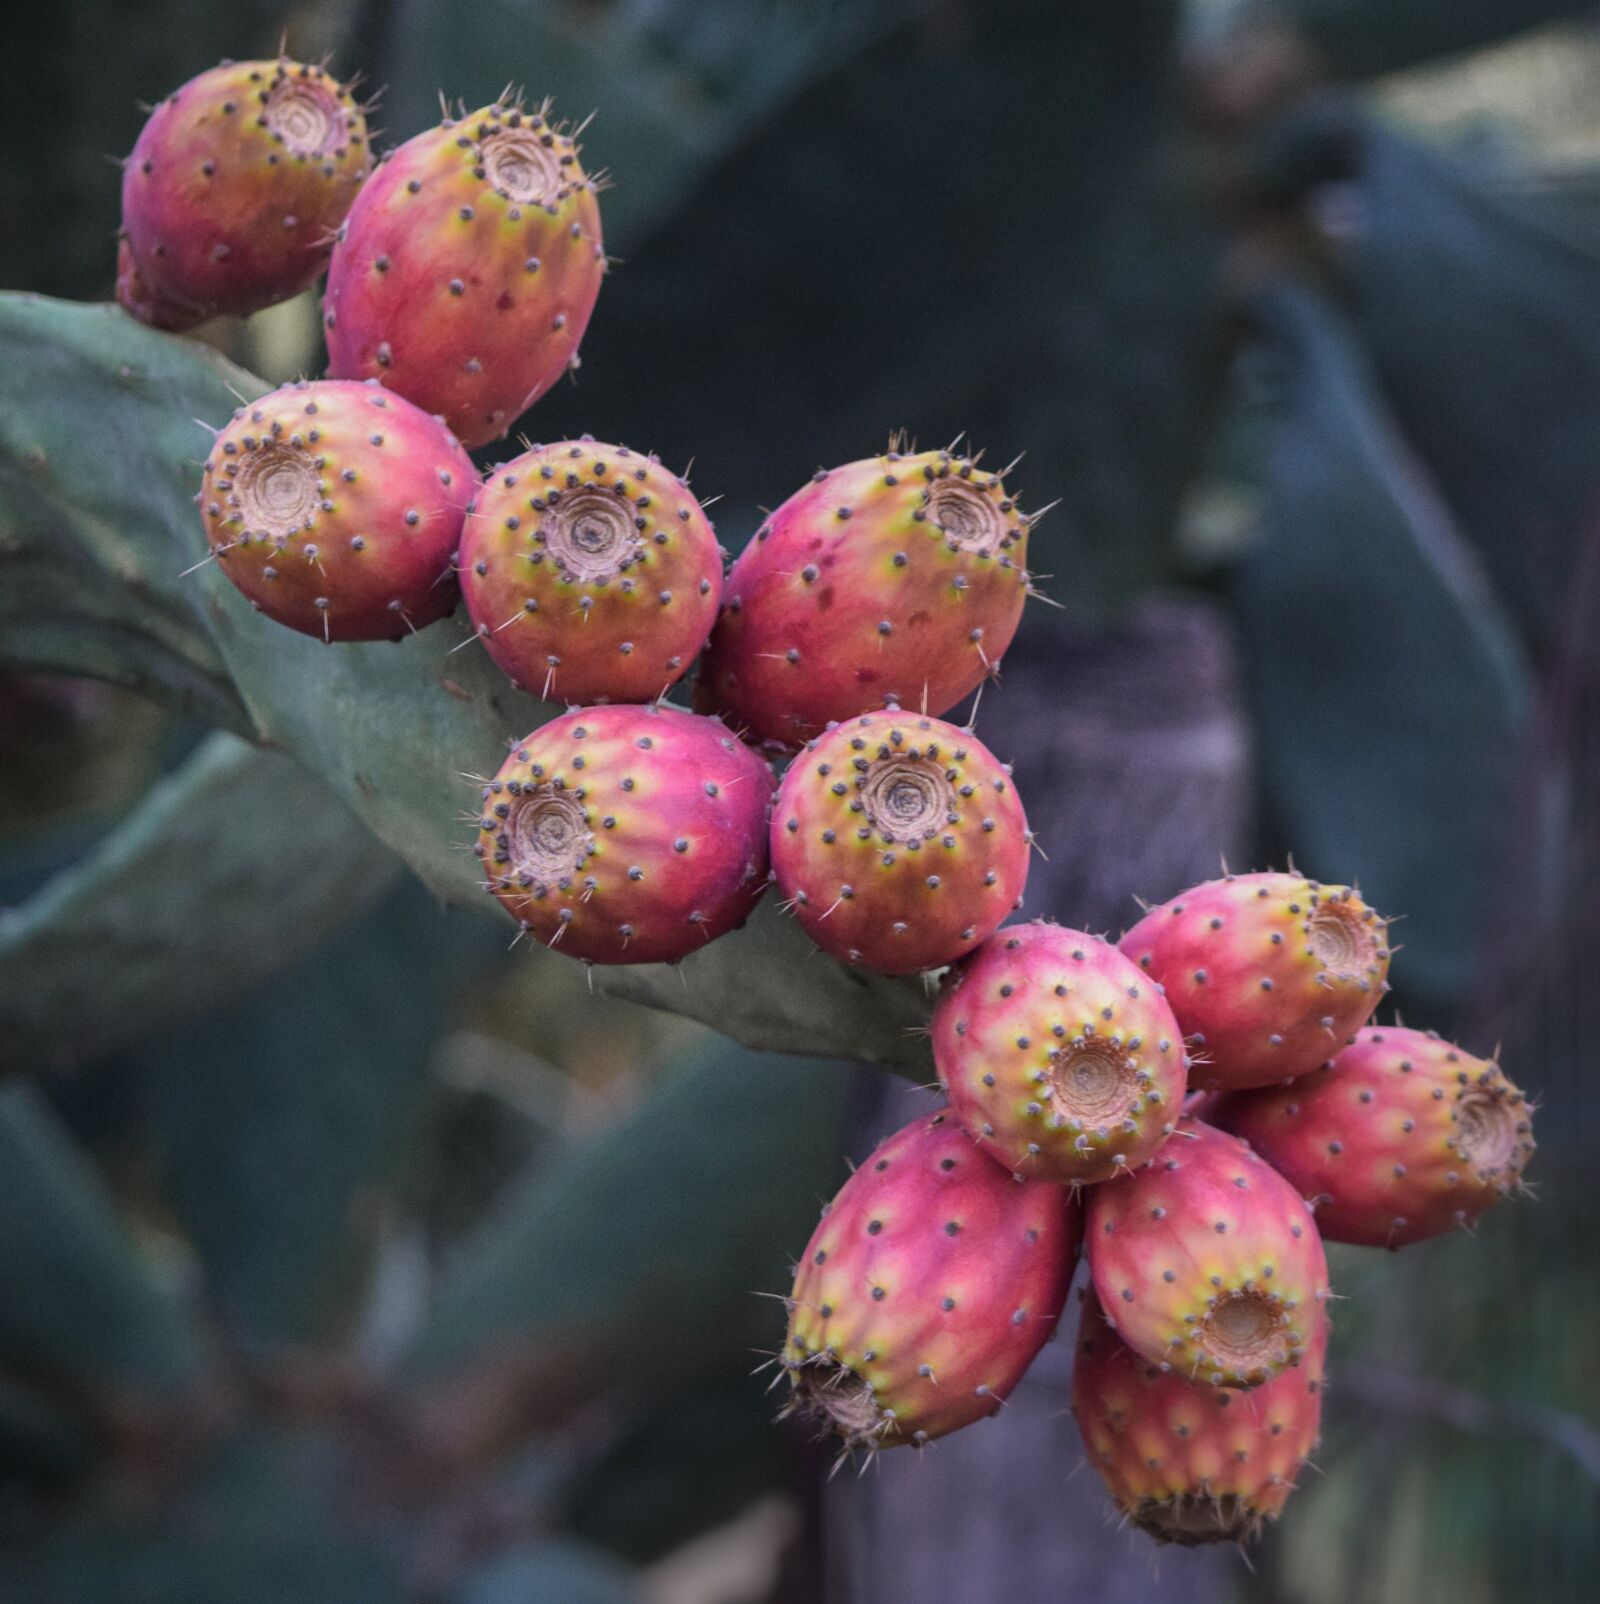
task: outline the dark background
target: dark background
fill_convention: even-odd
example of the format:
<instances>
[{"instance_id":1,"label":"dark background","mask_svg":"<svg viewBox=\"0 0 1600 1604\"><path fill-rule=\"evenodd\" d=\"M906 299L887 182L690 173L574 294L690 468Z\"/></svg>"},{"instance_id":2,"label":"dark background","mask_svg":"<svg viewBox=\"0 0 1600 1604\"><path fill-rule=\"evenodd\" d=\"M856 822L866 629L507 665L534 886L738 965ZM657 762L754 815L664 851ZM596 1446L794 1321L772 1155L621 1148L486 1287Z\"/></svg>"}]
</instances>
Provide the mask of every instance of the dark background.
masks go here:
<instances>
[{"instance_id":1,"label":"dark background","mask_svg":"<svg viewBox=\"0 0 1600 1604\"><path fill-rule=\"evenodd\" d=\"M601 209L613 257L579 370L522 424L540 440L586 432L694 466L730 549L815 468L866 456L902 427L930 446L967 432L1047 515L1032 539L1044 591L977 726L1016 772L1045 849L1027 910L1103 931L1216 867L1295 862L1404 917L1394 1005L1484 1053L1540 1100L1537 1195L1402 1257L1334 1249L1337 1343L1318 1465L1254 1560L1166 1553L1111 1528L1064 1411L1066 1342L1049 1351L1003 1421L823 1491L826 1456L779 1428L750 1368L781 1336L780 1292L820 1200L915 1095L874 1070L768 1056L593 991L578 966L506 946L505 927L440 905L303 771L123 689L55 673L73 658L0 647L0 1215L0 1601L615 1600L675 1604L1104 1598L1353 1601L1577 1599L1600 1567L1592 1072L1600 908L1600 39L1590 7L1545 0L1122 0L307 0L67 0L8 27L0 102L0 285L83 301L111 293L120 155L149 103L218 59L289 50L381 86L381 146L517 83L589 127L584 161L615 177ZM320 370L316 302L311 297L198 334L270 382ZM107 474L101 417L75 413L73 473ZM8 406L62 406L12 352Z\"/></svg>"}]
</instances>

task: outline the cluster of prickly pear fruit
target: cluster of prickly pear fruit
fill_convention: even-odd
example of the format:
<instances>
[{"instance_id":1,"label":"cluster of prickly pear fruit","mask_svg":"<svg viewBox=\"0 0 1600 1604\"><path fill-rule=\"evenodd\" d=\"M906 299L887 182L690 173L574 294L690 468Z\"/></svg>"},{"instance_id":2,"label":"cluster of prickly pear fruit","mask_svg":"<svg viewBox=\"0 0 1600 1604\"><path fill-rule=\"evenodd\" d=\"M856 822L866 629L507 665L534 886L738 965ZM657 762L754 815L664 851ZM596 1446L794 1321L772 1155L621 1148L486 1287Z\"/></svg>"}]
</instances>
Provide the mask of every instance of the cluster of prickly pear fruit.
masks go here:
<instances>
[{"instance_id":1,"label":"cluster of prickly pear fruit","mask_svg":"<svg viewBox=\"0 0 1600 1604\"><path fill-rule=\"evenodd\" d=\"M1281 1511L1318 1437L1331 1296L1323 1238L1395 1247L1464 1224L1517 1185L1533 1148L1527 1102L1497 1066L1416 1031L1366 1025L1387 984L1387 926L1354 890L1289 874L1225 875L1154 909L1118 944L1042 921L999 928L945 975L933 1016L933 1051L948 1110L892 1140L846 1184L796 1270L783 1363L797 1409L836 1431L847 1449L915 1445L980 1417L969 1383L1000 1353L1025 1365L1032 1352L1005 1342L1007 1313L1033 1294L1037 1264L1009 1269L1015 1231L1004 1213L990 1229L982 1297L968 1300L966 1324L936 1322L930 1312L949 1276L941 1196L888 1173L914 1131L939 1153L955 1132L966 1184L1016 1198L1058 1190L1081 1202L1088 1277L1072 1401L1090 1460L1125 1517L1158 1540L1185 1544L1253 1539ZM810 774L818 753L809 746L790 771L807 798L860 799L859 770ZM914 1318L883 1307L890 1290L913 1291ZM922 1382L959 1375L955 1415L949 1394ZM1076 1238L1059 1260L1064 1285L1076 1259ZM774 814L774 851L787 829L781 805ZM874 755L844 745L825 760ZM893 1228L892 1257L877 1242Z\"/></svg>"},{"instance_id":2,"label":"cluster of prickly pear fruit","mask_svg":"<svg viewBox=\"0 0 1600 1604\"><path fill-rule=\"evenodd\" d=\"M485 887L535 940L589 963L676 962L744 922L770 880L814 944L844 962L896 976L945 970L930 1032L947 1107L885 1141L828 1208L796 1271L781 1364L793 1406L859 1449L922 1444L996 1412L1055 1328L1085 1239L1090 1272L1072 1399L1090 1456L1126 1517L1159 1539L1184 1543L1250 1537L1279 1512L1317 1436L1330 1298L1323 1239L1395 1248L1464 1225L1518 1186L1533 1149L1528 1102L1498 1067L1426 1034L1368 1023L1388 985L1388 925L1353 889L1292 874L1226 874L1153 908L1117 943L1048 922L1003 926L1021 902L1033 838L1009 772L971 733L938 718L998 667L1028 596L1027 517L999 475L956 453L898 450L819 474L764 522L728 574L703 506L657 459L587 438L534 448L479 477L464 449L499 438L575 359L605 268L594 182L548 111L498 103L411 139L370 178L361 110L323 71L280 60L204 73L157 108L126 167L117 295L134 315L168 330L271 303L310 284L331 252L325 316L332 378L288 386L242 409L216 439L197 499L211 552L255 608L323 641L402 638L466 600L475 635L514 684L580 705L519 740L482 792L476 849ZM692 713L660 701L703 653ZM776 789L762 750L795 753Z\"/></svg>"}]
</instances>

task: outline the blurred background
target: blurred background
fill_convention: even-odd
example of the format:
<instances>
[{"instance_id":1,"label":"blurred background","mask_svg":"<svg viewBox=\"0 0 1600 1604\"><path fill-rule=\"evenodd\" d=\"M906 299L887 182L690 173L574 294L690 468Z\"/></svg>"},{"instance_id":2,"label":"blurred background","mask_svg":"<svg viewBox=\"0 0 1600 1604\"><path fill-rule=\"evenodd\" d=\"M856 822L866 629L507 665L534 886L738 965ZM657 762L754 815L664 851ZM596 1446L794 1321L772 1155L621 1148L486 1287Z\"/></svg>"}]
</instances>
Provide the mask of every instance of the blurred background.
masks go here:
<instances>
[{"instance_id":1,"label":"blurred background","mask_svg":"<svg viewBox=\"0 0 1600 1604\"><path fill-rule=\"evenodd\" d=\"M576 373L522 425L536 439L586 432L694 465L730 549L814 469L874 453L896 427L938 445L964 432L1017 473L1026 507L1059 502L1033 536L1045 593L980 711L979 733L1010 759L1042 842L1027 911L1116 935L1136 910L1217 869L1294 861L1405 918L1394 1006L1504 1064L1542 1106L1532 1200L1403 1257L1334 1248L1335 1344L1322 1451L1254 1559L1153 1549L1115 1526L1065 1413L1067 1340L1049 1349L1000 1421L828 1485L828 1452L777 1426L754 1365L780 1342L790 1260L854 1159L927 1096L877 1069L750 1052L693 1023L600 995L577 964L519 946L482 914L447 911L309 773L182 710L60 669L37 645L0 648L0 1589L5 1603L896 1604L903 1600L1485 1601L1586 1598L1600 1569L1600 1292L1591 1221L1600 1114L1588 1081L1600 1009L1600 16L1571 0L529 0L63 0L11 25L1 70L0 285L82 301L111 294L119 171L147 105L218 59L291 51L379 88L380 148L516 83L589 126L584 160L615 178L602 206L611 272ZM198 334L271 383L322 367L311 296ZM0 503L14 531L20 466L4 461Z\"/></svg>"}]
</instances>

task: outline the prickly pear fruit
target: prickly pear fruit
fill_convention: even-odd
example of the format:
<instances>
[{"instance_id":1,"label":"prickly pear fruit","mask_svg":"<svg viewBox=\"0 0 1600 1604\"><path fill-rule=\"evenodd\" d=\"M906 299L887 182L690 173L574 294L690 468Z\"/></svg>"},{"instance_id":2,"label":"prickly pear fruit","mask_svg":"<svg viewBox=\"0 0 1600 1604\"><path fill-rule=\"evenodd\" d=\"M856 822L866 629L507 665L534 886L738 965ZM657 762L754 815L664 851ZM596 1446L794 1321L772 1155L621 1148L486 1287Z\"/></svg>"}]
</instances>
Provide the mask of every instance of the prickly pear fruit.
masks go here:
<instances>
[{"instance_id":1,"label":"prickly pear fruit","mask_svg":"<svg viewBox=\"0 0 1600 1604\"><path fill-rule=\"evenodd\" d=\"M467 610L492 658L515 683L539 695L572 703L649 702L680 678L702 647L714 620L722 587L721 554L711 525L689 488L655 459L586 439L538 447L492 471L465 527L458 563Z\"/></svg>"},{"instance_id":2,"label":"prickly pear fruit","mask_svg":"<svg viewBox=\"0 0 1600 1604\"><path fill-rule=\"evenodd\" d=\"M118 299L131 314L160 328L183 328L220 313L242 315L286 299L313 284L327 260L333 239L370 168L364 114L348 90L321 68L282 59L224 64L190 80L155 107L124 165Z\"/></svg>"},{"instance_id":3,"label":"prickly pear fruit","mask_svg":"<svg viewBox=\"0 0 1600 1604\"><path fill-rule=\"evenodd\" d=\"M997 1411L1055 1328L1075 1267L1081 1235L1079 1211L1067 1188L1017 1179L977 1150L948 1112L917 1119L881 1144L828 1205L798 1268L782 1365L792 1386L791 1407L837 1432L847 1450L923 1444Z\"/></svg>"},{"instance_id":4,"label":"prickly pear fruit","mask_svg":"<svg viewBox=\"0 0 1600 1604\"><path fill-rule=\"evenodd\" d=\"M1146 1163L1167 1140L1182 1114L1186 1058L1178 1025L1157 987L1127 958L1099 937L1041 922L1001 928L947 978L933 1016L933 1047L939 1075L960 1121L994 1159L1029 1178L1072 1183L1098 1182Z\"/></svg>"},{"instance_id":5,"label":"prickly pear fruit","mask_svg":"<svg viewBox=\"0 0 1600 1604\"><path fill-rule=\"evenodd\" d=\"M212 445L198 499L208 540L228 577L257 608L284 625L328 641L398 639L452 612L458 596L452 558L478 477L469 457L443 424L379 386L337 381L303 381L283 387L240 409Z\"/></svg>"},{"instance_id":6,"label":"prickly pear fruit","mask_svg":"<svg viewBox=\"0 0 1600 1604\"><path fill-rule=\"evenodd\" d=\"M579 709L555 719L520 741L483 793L477 852L486 870L486 887L535 938L590 963L674 962L742 923L764 888L767 873L766 824L772 778L766 764L718 721L665 706L618 706Z\"/></svg>"},{"instance_id":7,"label":"prickly pear fruit","mask_svg":"<svg viewBox=\"0 0 1600 1604\"><path fill-rule=\"evenodd\" d=\"M1517 1187L1534 1150L1528 1101L1494 1061L1479 1059L1429 1033L1398 1027L1367 1027L1325 1067L1286 1086L1229 1094L1212 1111L1216 1123L1244 1139L1313 1205L1320 1233L1326 1240L1395 1248L1471 1224L1488 1207Z\"/></svg>"},{"instance_id":8,"label":"prickly pear fruit","mask_svg":"<svg viewBox=\"0 0 1600 1604\"><path fill-rule=\"evenodd\" d=\"M945 713L995 669L1015 634L1028 588L1026 547L1029 524L998 476L944 450L911 455L891 449L887 454L823 472L769 516L729 572L725 600L696 689L699 701L757 739L792 749L836 722L894 701L935 714Z\"/></svg>"},{"instance_id":9,"label":"prickly pear fruit","mask_svg":"<svg viewBox=\"0 0 1600 1604\"><path fill-rule=\"evenodd\" d=\"M789 767L774 801L770 851L777 885L813 942L839 958L887 974L912 974L953 962L983 941L1017 905L1026 882L1031 837L1010 773L967 730L892 708L850 719L810 742Z\"/></svg>"},{"instance_id":10,"label":"prickly pear fruit","mask_svg":"<svg viewBox=\"0 0 1600 1604\"><path fill-rule=\"evenodd\" d=\"M606 270L595 187L579 165L577 144L547 113L499 102L420 134L392 152L370 179L340 232L329 269L324 318L331 378L374 378L443 419L469 448L499 438L573 363Z\"/></svg>"},{"instance_id":11,"label":"prickly pear fruit","mask_svg":"<svg viewBox=\"0 0 1600 1604\"><path fill-rule=\"evenodd\" d=\"M1303 1361L1325 1322L1328 1279L1323 1246L1307 1203L1241 1140L1187 1118L1160 1154L1141 1171L1096 1186L1089 1194L1087 1220L1088 1254L1097 1296L1124 1342L1152 1363L1169 1365L1186 1380L1223 1386L1255 1387Z\"/></svg>"},{"instance_id":12,"label":"prickly pear fruit","mask_svg":"<svg viewBox=\"0 0 1600 1604\"><path fill-rule=\"evenodd\" d=\"M1072 1381L1073 1410L1089 1458L1124 1517L1158 1540L1192 1546L1214 1541L1249 1542L1280 1512L1318 1440L1327 1336L1319 1326L1300 1365L1246 1394L1191 1384L1176 1372L1136 1354L1112 1330L1092 1294L1085 1297Z\"/></svg>"},{"instance_id":13,"label":"prickly pear fruit","mask_svg":"<svg viewBox=\"0 0 1600 1604\"><path fill-rule=\"evenodd\" d=\"M1256 1087L1309 1073L1352 1038L1370 1016L1387 987L1389 953L1386 922L1350 887L1322 885L1297 874L1231 874L1195 887L1147 913L1118 943L1162 987L1193 1049L1189 1082L1201 1089Z\"/></svg>"}]
</instances>

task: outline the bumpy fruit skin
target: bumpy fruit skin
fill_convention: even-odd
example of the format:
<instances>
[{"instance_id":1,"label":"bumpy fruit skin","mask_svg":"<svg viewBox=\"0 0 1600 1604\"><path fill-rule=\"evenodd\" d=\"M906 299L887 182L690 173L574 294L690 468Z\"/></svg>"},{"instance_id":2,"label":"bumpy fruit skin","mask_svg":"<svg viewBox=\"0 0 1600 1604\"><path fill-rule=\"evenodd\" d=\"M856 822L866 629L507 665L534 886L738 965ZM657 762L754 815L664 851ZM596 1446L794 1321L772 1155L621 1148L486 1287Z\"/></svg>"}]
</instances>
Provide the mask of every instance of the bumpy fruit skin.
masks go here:
<instances>
[{"instance_id":1,"label":"bumpy fruit skin","mask_svg":"<svg viewBox=\"0 0 1600 1604\"><path fill-rule=\"evenodd\" d=\"M1230 1094L1212 1112L1216 1123L1244 1139L1312 1203L1320 1232L1326 1240L1395 1248L1471 1224L1491 1205L1518 1187L1535 1147L1526 1098L1494 1061L1479 1059L1430 1033L1396 1026L1367 1027L1325 1067L1284 1087Z\"/></svg>"},{"instance_id":2,"label":"bumpy fruit skin","mask_svg":"<svg viewBox=\"0 0 1600 1604\"><path fill-rule=\"evenodd\" d=\"M772 810L771 857L778 888L814 943L839 958L885 974L910 974L952 963L983 941L1019 903L1026 882L1031 836L1010 773L969 732L930 717L909 716L893 708L850 719L809 743L785 773Z\"/></svg>"},{"instance_id":3,"label":"bumpy fruit skin","mask_svg":"<svg viewBox=\"0 0 1600 1604\"><path fill-rule=\"evenodd\" d=\"M1182 1115L1186 1061L1181 1032L1158 988L1128 959L1099 937L1042 922L1001 928L947 978L933 1016L933 1046L939 1077L962 1124L997 1161L1030 1178L1078 1184L1098 1182L1139 1167L1158 1152Z\"/></svg>"},{"instance_id":4,"label":"bumpy fruit skin","mask_svg":"<svg viewBox=\"0 0 1600 1604\"><path fill-rule=\"evenodd\" d=\"M257 608L284 625L328 641L397 640L452 612L458 597L452 558L478 478L470 458L442 423L374 384L301 380L239 409L212 445L198 499L207 538L226 575Z\"/></svg>"},{"instance_id":5,"label":"bumpy fruit skin","mask_svg":"<svg viewBox=\"0 0 1600 1604\"><path fill-rule=\"evenodd\" d=\"M242 315L289 298L312 284L326 264L332 242L370 168L365 116L350 92L321 68L284 59L225 64L199 75L168 96L151 114L124 165L118 299L131 314L164 329L182 328L222 313Z\"/></svg>"},{"instance_id":6,"label":"bumpy fruit skin","mask_svg":"<svg viewBox=\"0 0 1600 1604\"><path fill-rule=\"evenodd\" d=\"M1029 524L997 476L947 452L889 453L821 473L768 518L729 572L725 601L697 686L697 705L720 711L752 737L790 750L839 721L894 701L935 714L946 712L994 671L1015 634L1029 585L1025 565Z\"/></svg>"},{"instance_id":7,"label":"bumpy fruit skin","mask_svg":"<svg viewBox=\"0 0 1600 1604\"><path fill-rule=\"evenodd\" d=\"M1303 1361L1327 1317L1328 1276L1323 1246L1309 1208L1297 1192L1241 1140L1186 1118L1161 1153L1141 1171L1096 1186L1089 1194L1087 1225L1088 1254L1096 1293L1123 1340L1150 1362L1169 1365L1186 1380L1219 1386L1256 1387Z\"/></svg>"},{"instance_id":8,"label":"bumpy fruit skin","mask_svg":"<svg viewBox=\"0 0 1600 1604\"><path fill-rule=\"evenodd\" d=\"M579 166L577 145L543 113L498 103L423 133L398 148L376 170L344 224L329 267L324 316L331 377L376 379L446 421L469 448L497 439L571 366L592 312L606 266L594 185Z\"/></svg>"},{"instance_id":9,"label":"bumpy fruit skin","mask_svg":"<svg viewBox=\"0 0 1600 1604\"><path fill-rule=\"evenodd\" d=\"M1057 1325L1076 1263L1081 1234L1079 1211L1068 1189L1015 1178L978 1151L947 1112L916 1120L881 1144L829 1204L798 1268L782 1362L793 1389L792 1406L837 1431L847 1449L925 1443L996 1412Z\"/></svg>"},{"instance_id":10,"label":"bumpy fruit skin","mask_svg":"<svg viewBox=\"0 0 1600 1604\"><path fill-rule=\"evenodd\" d=\"M1153 909L1120 940L1120 949L1161 985L1193 1049L1190 1084L1203 1090L1266 1085L1311 1072L1348 1041L1369 1018L1386 989L1389 954L1386 922L1349 887L1323 885L1296 874L1233 874L1195 887Z\"/></svg>"},{"instance_id":11,"label":"bumpy fruit skin","mask_svg":"<svg viewBox=\"0 0 1600 1604\"><path fill-rule=\"evenodd\" d=\"M717 721L665 706L618 706L577 709L542 726L519 744L483 793L477 852L487 873L486 886L533 937L587 962L607 964L676 961L744 922L764 888L767 872L766 827L772 775L764 762Z\"/></svg>"},{"instance_id":12,"label":"bumpy fruit skin","mask_svg":"<svg viewBox=\"0 0 1600 1604\"><path fill-rule=\"evenodd\" d=\"M538 447L491 471L465 528L458 563L467 610L490 655L514 683L543 697L575 703L648 702L680 678L705 642L716 614L722 583L721 553L712 527L689 488L655 459L586 439Z\"/></svg>"},{"instance_id":13,"label":"bumpy fruit skin","mask_svg":"<svg viewBox=\"0 0 1600 1604\"><path fill-rule=\"evenodd\" d=\"M1085 1298L1072 1382L1073 1409L1086 1451L1123 1516L1159 1541L1194 1546L1214 1541L1249 1542L1280 1513L1318 1441L1325 1365L1326 1333L1320 1328L1300 1365L1249 1393L1198 1386L1134 1353L1112 1330L1092 1294Z\"/></svg>"}]
</instances>

